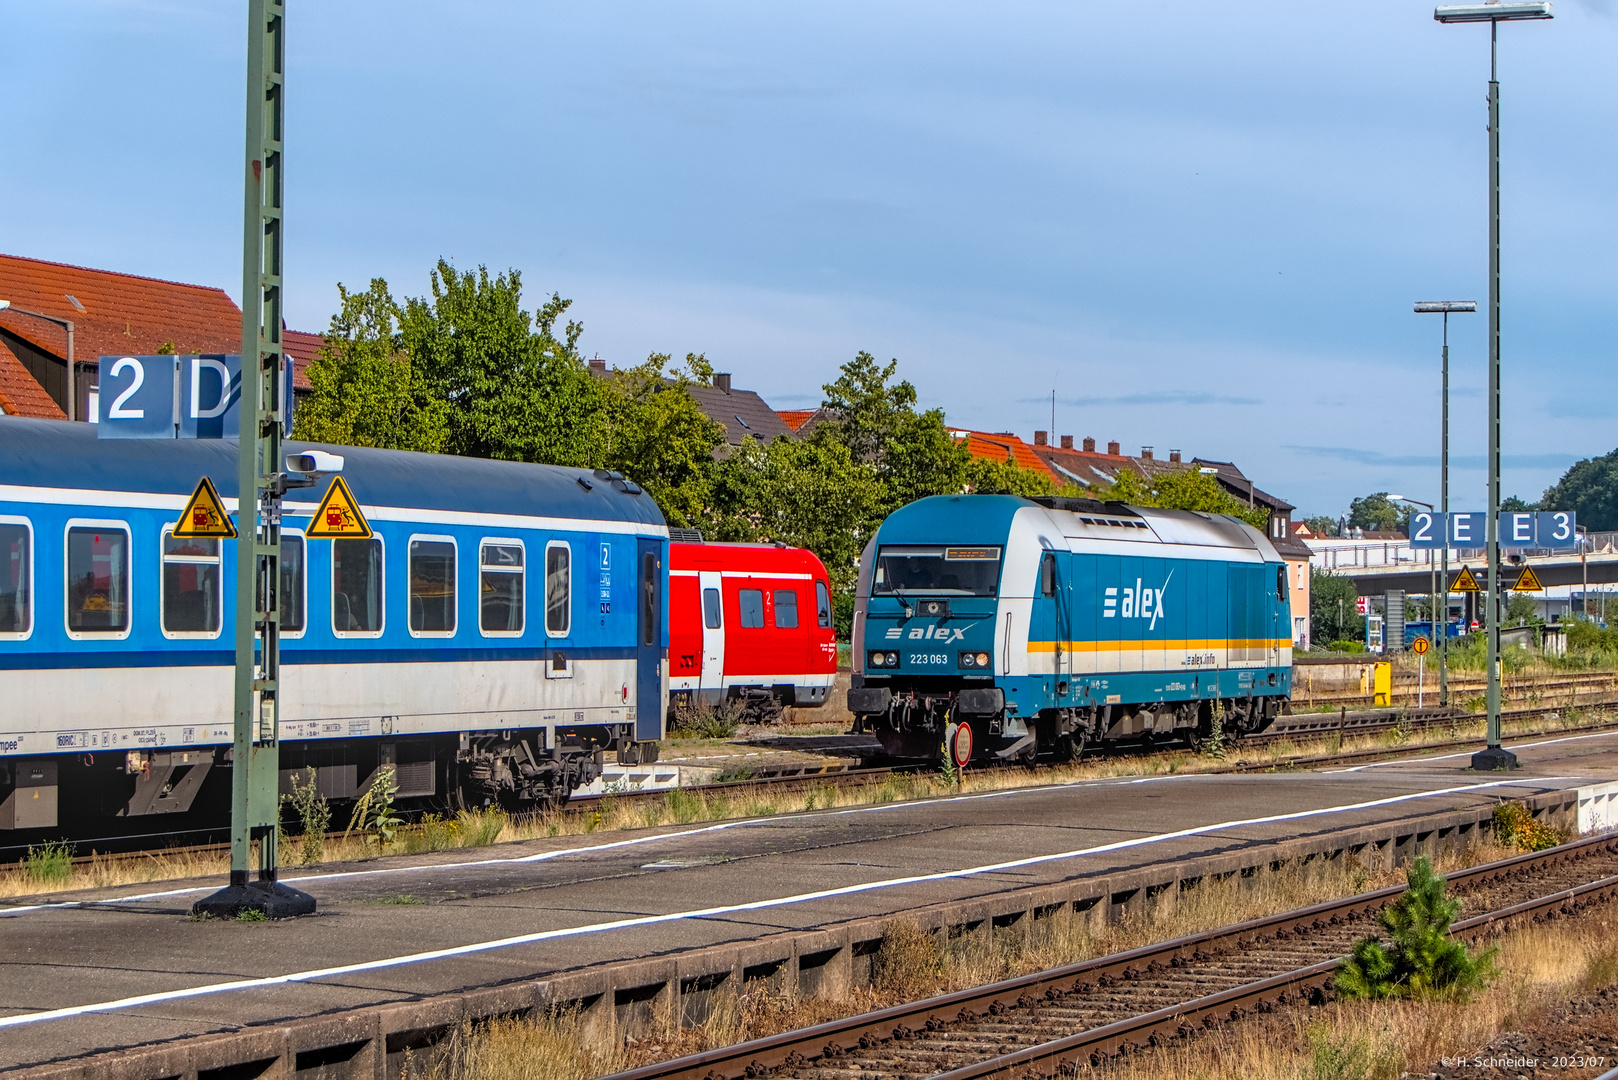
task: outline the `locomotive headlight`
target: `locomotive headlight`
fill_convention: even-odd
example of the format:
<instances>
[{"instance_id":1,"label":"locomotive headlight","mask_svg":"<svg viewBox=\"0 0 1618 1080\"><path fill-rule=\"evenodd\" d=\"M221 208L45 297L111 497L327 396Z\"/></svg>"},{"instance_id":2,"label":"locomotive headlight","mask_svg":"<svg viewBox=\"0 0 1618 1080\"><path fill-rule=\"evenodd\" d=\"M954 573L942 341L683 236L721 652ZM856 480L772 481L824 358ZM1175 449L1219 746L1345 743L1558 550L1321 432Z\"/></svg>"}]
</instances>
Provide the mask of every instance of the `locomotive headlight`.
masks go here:
<instances>
[{"instance_id":1,"label":"locomotive headlight","mask_svg":"<svg viewBox=\"0 0 1618 1080\"><path fill-rule=\"evenodd\" d=\"M898 665L899 657L896 652L885 652L880 651L872 651L869 655L869 667L894 667Z\"/></svg>"},{"instance_id":2,"label":"locomotive headlight","mask_svg":"<svg viewBox=\"0 0 1618 1080\"><path fill-rule=\"evenodd\" d=\"M978 667L987 668L990 663L990 655L986 652L979 652L976 657Z\"/></svg>"},{"instance_id":3,"label":"locomotive headlight","mask_svg":"<svg viewBox=\"0 0 1618 1080\"><path fill-rule=\"evenodd\" d=\"M899 654L895 652L889 652L886 657L888 666L897 666L899 663Z\"/></svg>"},{"instance_id":4,"label":"locomotive headlight","mask_svg":"<svg viewBox=\"0 0 1618 1080\"><path fill-rule=\"evenodd\" d=\"M959 654L958 665L964 669L987 669L990 663L990 655L985 652L978 652L964 651Z\"/></svg>"}]
</instances>

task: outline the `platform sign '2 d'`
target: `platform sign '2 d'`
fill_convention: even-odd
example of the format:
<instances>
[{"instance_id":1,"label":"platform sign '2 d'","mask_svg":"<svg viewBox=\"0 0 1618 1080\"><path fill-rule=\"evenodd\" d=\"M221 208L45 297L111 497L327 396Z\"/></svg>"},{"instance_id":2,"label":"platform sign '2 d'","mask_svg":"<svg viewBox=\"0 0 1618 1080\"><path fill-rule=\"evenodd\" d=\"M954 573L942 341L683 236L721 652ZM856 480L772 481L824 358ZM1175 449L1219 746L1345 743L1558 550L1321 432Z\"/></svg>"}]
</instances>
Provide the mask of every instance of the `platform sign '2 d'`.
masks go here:
<instances>
[{"instance_id":1,"label":"platform sign '2 d'","mask_svg":"<svg viewBox=\"0 0 1618 1080\"><path fill-rule=\"evenodd\" d=\"M209 439L238 438L241 356L221 354L188 354L184 355L104 356L99 357L99 382L89 420L97 424L99 438L165 439L182 438ZM288 366L285 392L288 427L291 421L292 372Z\"/></svg>"},{"instance_id":2,"label":"platform sign '2 d'","mask_svg":"<svg viewBox=\"0 0 1618 1080\"><path fill-rule=\"evenodd\" d=\"M1576 550L1578 544L1576 514L1571 511L1534 512L1502 512L1498 519L1499 541L1502 548L1562 551ZM1421 511L1412 514L1410 521L1410 544L1413 549L1435 549L1444 547L1446 536L1450 548L1473 549L1485 547L1487 532L1487 514L1482 512L1452 512L1448 514Z\"/></svg>"}]
</instances>

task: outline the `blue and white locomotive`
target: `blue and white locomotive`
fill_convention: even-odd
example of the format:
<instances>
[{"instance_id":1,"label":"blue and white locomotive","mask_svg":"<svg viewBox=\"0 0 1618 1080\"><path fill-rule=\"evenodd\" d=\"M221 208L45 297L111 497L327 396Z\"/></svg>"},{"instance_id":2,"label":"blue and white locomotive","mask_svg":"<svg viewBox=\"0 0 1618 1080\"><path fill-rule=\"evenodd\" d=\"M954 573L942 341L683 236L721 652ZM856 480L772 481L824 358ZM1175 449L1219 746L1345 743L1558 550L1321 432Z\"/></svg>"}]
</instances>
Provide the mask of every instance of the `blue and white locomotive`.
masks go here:
<instances>
[{"instance_id":1,"label":"blue and white locomotive","mask_svg":"<svg viewBox=\"0 0 1618 1080\"><path fill-rule=\"evenodd\" d=\"M607 750L626 763L655 760L666 711L668 530L654 500L617 475L570 468L343 447L344 475L374 530L372 539L317 540L302 535L319 492L285 503L280 605L282 614L281 763L283 778L312 765L328 798L353 799L386 766L394 766L402 796L447 806L502 804L514 809L557 802L598 775ZM169 531L200 476L211 476L230 511L235 510L235 441L98 441L94 426L0 417L0 829L41 829L72 821L186 811L204 787L227 792L233 713L235 543L174 538Z\"/></svg>"},{"instance_id":2,"label":"blue and white locomotive","mask_svg":"<svg viewBox=\"0 0 1618 1080\"><path fill-rule=\"evenodd\" d=\"M862 557L853 634L854 677L847 701L858 722L896 756L933 759L944 746L958 765L975 759L1029 760L1042 751L1070 758L1089 742L1179 739L1195 744L1219 722L1232 735L1259 731L1279 714L1291 691L1291 642L1286 568L1272 545L1259 531L1229 516L1128 506L1078 499L964 495L928 497L887 517Z\"/></svg>"}]
</instances>

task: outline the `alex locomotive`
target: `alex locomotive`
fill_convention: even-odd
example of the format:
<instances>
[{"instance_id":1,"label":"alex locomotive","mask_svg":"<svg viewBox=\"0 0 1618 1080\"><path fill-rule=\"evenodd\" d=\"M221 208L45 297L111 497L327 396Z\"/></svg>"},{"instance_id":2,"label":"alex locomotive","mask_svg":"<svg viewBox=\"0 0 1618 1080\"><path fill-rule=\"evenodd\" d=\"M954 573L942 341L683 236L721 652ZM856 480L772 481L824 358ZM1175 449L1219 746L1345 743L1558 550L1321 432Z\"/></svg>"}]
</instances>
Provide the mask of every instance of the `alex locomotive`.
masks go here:
<instances>
[{"instance_id":1,"label":"alex locomotive","mask_svg":"<svg viewBox=\"0 0 1618 1080\"><path fill-rule=\"evenodd\" d=\"M848 707L893 755L934 758L944 745L958 764L985 758L1030 760L1040 751L1070 757L1087 743L1176 738L1194 743L1210 734L1217 717L1232 736L1259 731L1279 714L1291 691L1291 626L1285 565L1263 534L1232 517L1081 500L966 495L929 497L901 509L884 521L862 558L854 626L854 672Z\"/></svg>"}]
</instances>

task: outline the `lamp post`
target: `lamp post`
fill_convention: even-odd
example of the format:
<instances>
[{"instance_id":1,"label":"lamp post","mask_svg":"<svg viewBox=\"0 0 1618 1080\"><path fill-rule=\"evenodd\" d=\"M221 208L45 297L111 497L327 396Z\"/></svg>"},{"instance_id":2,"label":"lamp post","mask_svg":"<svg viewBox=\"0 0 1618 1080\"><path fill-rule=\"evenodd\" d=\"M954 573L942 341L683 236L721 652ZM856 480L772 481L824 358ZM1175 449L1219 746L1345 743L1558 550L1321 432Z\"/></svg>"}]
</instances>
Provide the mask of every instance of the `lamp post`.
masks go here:
<instances>
[{"instance_id":1,"label":"lamp post","mask_svg":"<svg viewBox=\"0 0 1618 1080\"><path fill-rule=\"evenodd\" d=\"M1546 0L1530 2L1506 2L1436 7L1433 18L1440 23L1490 23L1491 65L1489 87L1489 328L1488 499L1486 533L1488 560L1487 605L1487 748L1472 756L1471 767L1477 771L1516 768L1517 756L1502 748L1500 731L1499 552L1498 520L1500 496L1500 273L1499 86L1497 75L1498 23L1505 21L1542 20L1553 18L1552 4Z\"/></svg>"},{"instance_id":2,"label":"lamp post","mask_svg":"<svg viewBox=\"0 0 1618 1080\"><path fill-rule=\"evenodd\" d=\"M1415 313L1438 313L1443 314L1442 353L1440 505L1439 509L1445 523L1445 535L1440 557L1440 570L1444 584L1443 599L1443 628L1441 634L1436 626L1440 691L1440 705L1447 708L1449 704L1447 676L1448 574L1448 552L1449 548L1448 521L1449 502L1448 494L1449 404L1449 357L1447 341L1447 324L1450 313L1476 313L1476 301L1429 301L1414 303Z\"/></svg>"},{"instance_id":3,"label":"lamp post","mask_svg":"<svg viewBox=\"0 0 1618 1080\"><path fill-rule=\"evenodd\" d=\"M67 373L67 386L66 390L67 406L65 411L69 420L78 420L77 413L76 374L74 352L74 321L11 306L10 300L0 300L0 310L9 310L17 314L30 316L62 326L66 332L67 349L66 353Z\"/></svg>"}]
</instances>

